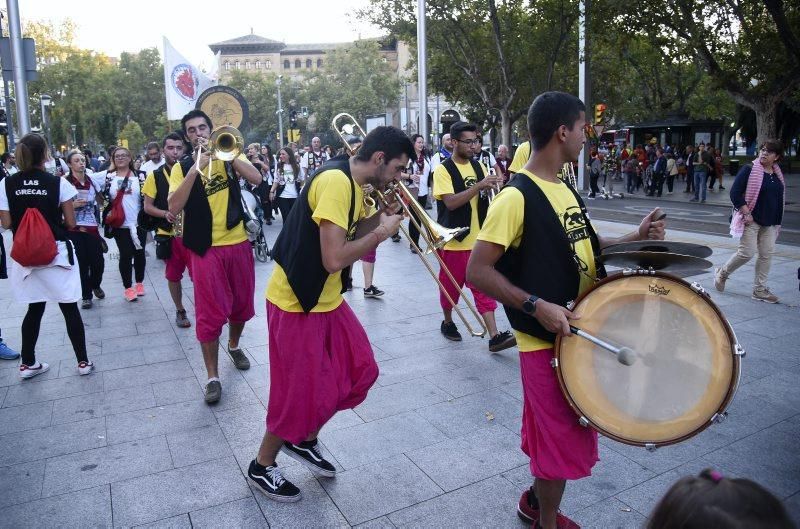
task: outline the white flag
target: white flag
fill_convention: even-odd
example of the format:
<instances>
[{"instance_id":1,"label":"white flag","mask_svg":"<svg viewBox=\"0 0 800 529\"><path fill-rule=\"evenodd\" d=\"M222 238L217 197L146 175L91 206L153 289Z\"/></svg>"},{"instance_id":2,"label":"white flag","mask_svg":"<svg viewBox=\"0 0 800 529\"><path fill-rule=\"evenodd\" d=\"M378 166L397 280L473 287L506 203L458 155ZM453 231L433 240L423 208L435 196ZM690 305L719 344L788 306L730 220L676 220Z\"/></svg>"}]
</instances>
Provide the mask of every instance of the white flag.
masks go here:
<instances>
[{"instance_id":1,"label":"white flag","mask_svg":"<svg viewBox=\"0 0 800 529\"><path fill-rule=\"evenodd\" d=\"M195 108L196 102L201 93L208 88L217 84L215 80L210 79L186 59L169 43L168 39L164 36L164 71L167 113L168 120L179 120L188 112Z\"/></svg>"}]
</instances>

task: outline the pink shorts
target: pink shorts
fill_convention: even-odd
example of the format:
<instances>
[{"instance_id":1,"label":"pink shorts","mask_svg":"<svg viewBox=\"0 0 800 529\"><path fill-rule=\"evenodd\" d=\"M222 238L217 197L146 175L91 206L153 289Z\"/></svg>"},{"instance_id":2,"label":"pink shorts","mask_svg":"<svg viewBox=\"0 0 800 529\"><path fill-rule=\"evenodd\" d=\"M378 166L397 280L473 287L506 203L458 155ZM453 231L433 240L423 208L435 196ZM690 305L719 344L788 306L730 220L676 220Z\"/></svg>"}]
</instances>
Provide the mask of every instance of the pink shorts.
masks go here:
<instances>
[{"instance_id":1,"label":"pink shorts","mask_svg":"<svg viewBox=\"0 0 800 529\"><path fill-rule=\"evenodd\" d=\"M524 453L530 457L530 472L535 477L547 480L572 480L590 476L592 468L598 460L598 439L596 430L579 425L577 416L567 402L560 388L555 371L551 364L554 349L543 349L538 351L520 352L520 366L524 399L521 434L521 447Z\"/></svg>"},{"instance_id":2,"label":"pink shorts","mask_svg":"<svg viewBox=\"0 0 800 529\"><path fill-rule=\"evenodd\" d=\"M461 289L466 285L472 292L477 310L481 314L494 311L497 307L496 301L478 290L475 286L466 281L466 275L467 265L471 254L471 250L462 250L458 251L448 250L438 250L439 254ZM451 297L455 303L458 303L460 295L458 290L444 271L440 269L439 275L439 279L444 285L447 292ZM450 309L452 306L445 295L440 288L440 304L443 309Z\"/></svg>"},{"instance_id":3,"label":"pink shorts","mask_svg":"<svg viewBox=\"0 0 800 529\"><path fill-rule=\"evenodd\" d=\"M253 253L249 240L235 245L210 247L202 257L190 251L192 277L194 285L196 321L196 336L201 343L214 341L218 339L226 322L243 323L254 317L254 290L255 286Z\"/></svg>"},{"instance_id":4,"label":"pink shorts","mask_svg":"<svg viewBox=\"0 0 800 529\"><path fill-rule=\"evenodd\" d=\"M360 259L362 262L371 263L375 263L376 261L376 252L377 248L372 250L366 254Z\"/></svg>"},{"instance_id":5,"label":"pink shorts","mask_svg":"<svg viewBox=\"0 0 800 529\"><path fill-rule=\"evenodd\" d=\"M269 432L294 444L301 442L317 431L339 411L352 408L363 402L378 376L378 369L369 340L362 326L346 302L330 312L308 313L284 311L267 301L267 317L269 341L270 385L266 424Z\"/></svg>"},{"instance_id":6,"label":"pink shorts","mask_svg":"<svg viewBox=\"0 0 800 529\"><path fill-rule=\"evenodd\" d=\"M166 261L165 276L168 281L173 282L181 282L184 270L188 269L191 280L191 271L190 264L191 260L190 253L183 244L182 237L173 237L171 244L171 252L170 256Z\"/></svg>"}]
</instances>

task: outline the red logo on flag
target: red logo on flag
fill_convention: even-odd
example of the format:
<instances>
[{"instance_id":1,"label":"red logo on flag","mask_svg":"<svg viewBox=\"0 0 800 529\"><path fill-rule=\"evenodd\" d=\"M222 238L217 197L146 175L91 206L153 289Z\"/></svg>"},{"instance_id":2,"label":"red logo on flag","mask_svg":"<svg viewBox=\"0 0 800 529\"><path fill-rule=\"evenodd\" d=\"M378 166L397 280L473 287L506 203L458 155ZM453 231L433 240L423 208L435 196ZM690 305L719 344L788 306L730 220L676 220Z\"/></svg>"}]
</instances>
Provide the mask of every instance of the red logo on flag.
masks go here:
<instances>
[{"instance_id":1,"label":"red logo on flag","mask_svg":"<svg viewBox=\"0 0 800 529\"><path fill-rule=\"evenodd\" d=\"M171 84L181 97L187 100L192 101L196 99L197 88L199 85L199 80L191 65L183 63L176 66L173 70L171 76Z\"/></svg>"}]
</instances>

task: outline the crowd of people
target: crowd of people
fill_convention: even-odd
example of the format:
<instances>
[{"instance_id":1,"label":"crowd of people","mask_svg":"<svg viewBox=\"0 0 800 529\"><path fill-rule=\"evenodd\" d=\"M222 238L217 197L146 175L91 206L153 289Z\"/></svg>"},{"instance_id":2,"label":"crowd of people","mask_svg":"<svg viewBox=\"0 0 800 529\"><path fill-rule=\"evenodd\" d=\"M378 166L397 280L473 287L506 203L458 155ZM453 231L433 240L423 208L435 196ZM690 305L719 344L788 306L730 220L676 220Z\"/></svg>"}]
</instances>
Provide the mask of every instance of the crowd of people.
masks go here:
<instances>
[{"instance_id":1,"label":"crowd of people","mask_svg":"<svg viewBox=\"0 0 800 529\"><path fill-rule=\"evenodd\" d=\"M204 399L210 406L223 399L218 357L224 327L229 329L223 347L237 369L248 370L251 364L238 344L245 326L254 316L255 267L242 194L254 194L268 224L280 217L281 229L272 249L273 265L266 292L270 372L266 432L246 475L269 498L284 502L300 500L303 492L283 475L275 459L280 451L301 462L318 475L333 479L338 471L319 448L318 433L336 413L362 403L379 374L367 333L341 293L352 287L351 266L362 261L365 298L384 294L372 283L377 247L386 240L398 241L405 210L392 198L373 207L367 197L395 181L404 182L423 211L435 200L438 223L460 233L439 250L442 318L440 333L450 341L463 339L451 314L465 287L470 289L493 353L518 346L523 392L521 448L529 458L533 484L518 501L518 517L537 528L578 527L559 510L567 481L589 476L598 459L598 433L580 425L562 393L552 364L555 337L571 335L570 320L577 316L565 307L606 274L596 258L602 248L616 243L665 238L665 222L651 211L631 233L612 239L594 231L581 195L558 176L564 165L575 160L584 144L585 106L576 96L550 91L535 98L528 113L529 140L511 158L505 145L494 154L483 148L479 129L471 123L454 123L437 152L428 152L422 136L409 137L396 127L377 127L359 141L359 147L337 153L314 137L307 148L285 145L276 152L255 142L229 163L215 158L208 146L213 124L206 114L196 109L183 116L180 130L146 146L146 162L124 147L109 148L107 161L75 149L54 164L43 136L29 133L19 140L14 156L4 155L0 186L0 222L14 233L9 262L11 289L16 300L29 306L22 325L20 377L27 380L50 368L35 353L45 303L59 303L81 376L92 373L78 300L85 311L108 295L101 287L108 239L116 242L124 298L131 303L145 295L146 245L153 238L175 308L176 327L194 327L206 368ZM726 520L744 521L746 527L792 527L782 504L757 484L708 471L677 483L654 511L649 528L735 527ZM717 271L717 288L759 249L754 298L774 302L765 281L781 220L785 184L777 164L783 152L778 142L766 142L759 159L738 174L730 192L736 211L732 224L742 238L739 253ZM608 154L621 160L633 190L640 186L640 165L654 165L648 193L661 195L663 178L670 193L683 165L697 200L703 200L714 157L700 145L696 156L690 146L679 165L670 149L631 150ZM183 304L182 278L187 271L194 288L194 324ZM513 330L498 330L495 318L497 302L502 304ZM420 230L409 230L409 251L419 252ZM0 357L12 359L19 356L0 340ZM3 245L0 277L6 270L6 252ZM591 174L604 159L595 153Z\"/></svg>"}]
</instances>

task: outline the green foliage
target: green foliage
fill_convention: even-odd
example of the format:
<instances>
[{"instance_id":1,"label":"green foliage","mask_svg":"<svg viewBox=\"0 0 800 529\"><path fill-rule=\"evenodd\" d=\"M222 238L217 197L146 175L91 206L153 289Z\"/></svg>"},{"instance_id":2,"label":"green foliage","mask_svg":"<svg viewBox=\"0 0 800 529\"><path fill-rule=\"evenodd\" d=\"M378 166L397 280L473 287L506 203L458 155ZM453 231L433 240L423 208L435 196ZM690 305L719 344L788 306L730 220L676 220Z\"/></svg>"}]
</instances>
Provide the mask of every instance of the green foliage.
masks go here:
<instances>
[{"instance_id":1,"label":"green foliage","mask_svg":"<svg viewBox=\"0 0 800 529\"><path fill-rule=\"evenodd\" d=\"M120 140L127 140L129 149L135 157L144 147L147 139L140 125L135 121L129 121L124 126L118 135Z\"/></svg>"},{"instance_id":2,"label":"green foliage","mask_svg":"<svg viewBox=\"0 0 800 529\"><path fill-rule=\"evenodd\" d=\"M250 127L248 131L241 131L245 134L247 142L261 142L267 138L271 140L275 138L274 133L278 131L277 116L275 112L277 108L277 98L276 75L271 73L266 75L242 70L234 70L226 84L239 91L248 103L250 118Z\"/></svg>"}]
</instances>

